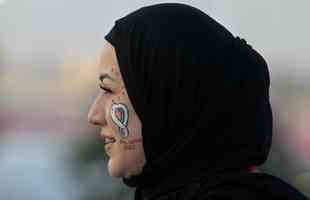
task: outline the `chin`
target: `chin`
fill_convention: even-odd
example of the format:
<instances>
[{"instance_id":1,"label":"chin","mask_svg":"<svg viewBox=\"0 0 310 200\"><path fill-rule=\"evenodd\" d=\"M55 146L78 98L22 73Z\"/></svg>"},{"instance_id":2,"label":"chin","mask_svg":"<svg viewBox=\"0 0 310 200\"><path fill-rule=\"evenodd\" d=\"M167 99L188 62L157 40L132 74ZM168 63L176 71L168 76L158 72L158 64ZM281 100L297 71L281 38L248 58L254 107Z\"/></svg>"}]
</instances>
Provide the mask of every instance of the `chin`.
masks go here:
<instances>
[{"instance_id":1,"label":"chin","mask_svg":"<svg viewBox=\"0 0 310 200\"><path fill-rule=\"evenodd\" d=\"M108 172L109 176L117 178L121 178L125 177L125 170L123 170L120 164L113 163L113 161L111 160L109 160L108 165Z\"/></svg>"},{"instance_id":2,"label":"chin","mask_svg":"<svg viewBox=\"0 0 310 200\"><path fill-rule=\"evenodd\" d=\"M121 175L121 174L111 170L108 170L108 175L112 177L118 178L122 178L125 177Z\"/></svg>"}]
</instances>

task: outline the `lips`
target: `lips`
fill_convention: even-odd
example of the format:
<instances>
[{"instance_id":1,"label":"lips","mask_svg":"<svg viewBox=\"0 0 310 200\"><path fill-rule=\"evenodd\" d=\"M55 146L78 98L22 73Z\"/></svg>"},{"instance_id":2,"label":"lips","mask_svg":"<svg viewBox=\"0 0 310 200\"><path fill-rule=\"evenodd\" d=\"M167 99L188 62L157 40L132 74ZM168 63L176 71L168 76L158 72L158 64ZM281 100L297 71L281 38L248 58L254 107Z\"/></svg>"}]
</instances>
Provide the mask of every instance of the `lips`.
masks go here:
<instances>
[{"instance_id":1,"label":"lips","mask_svg":"<svg viewBox=\"0 0 310 200\"><path fill-rule=\"evenodd\" d=\"M109 137L104 137L104 145L106 145L114 143L116 141L115 138Z\"/></svg>"},{"instance_id":2,"label":"lips","mask_svg":"<svg viewBox=\"0 0 310 200\"><path fill-rule=\"evenodd\" d=\"M105 150L108 155L110 156L110 151L112 147L112 146L111 142L110 144L106 144L105 146Z\"/></svg>"},{"instance_id":3,"label":"lips","mask_svg":"<svg viewBox=\"0 0 310 200\"><path fill-rule=\"evenodd\" d=\"M109 155L110 151L110 149L111 149L114 142L116 142L116 139L115 138L110 136L106 136L101 134L102 135L100 135L102 139L103 137L103 141L104 143L105 149L108 155Z\"/></svg>"}]
</instances>

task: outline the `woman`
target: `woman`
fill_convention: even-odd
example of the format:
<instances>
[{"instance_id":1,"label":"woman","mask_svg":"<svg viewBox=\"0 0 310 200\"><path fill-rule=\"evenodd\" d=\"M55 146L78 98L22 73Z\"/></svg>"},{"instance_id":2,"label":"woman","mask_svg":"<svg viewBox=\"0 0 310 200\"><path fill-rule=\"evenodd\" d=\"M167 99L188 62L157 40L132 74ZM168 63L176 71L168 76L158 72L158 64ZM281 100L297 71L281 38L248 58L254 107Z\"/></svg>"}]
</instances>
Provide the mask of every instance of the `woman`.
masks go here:
<instances>
[{"instance_id":1,"label":"woman","mask_svg":"<svg viewBox=\"0 0 310 200\"><path fill-rule=\"evenodd\" d=\"M272 128L272 113L269 100L269 72L264 59L242 39L235 37L221 25L200 10L183 4L170 3L144 7L116 21L115 25L105 37L107 41L102 52L99 77L101 90L91 108L88 117L90 122L101 127L101 135L104 139L107 153L110 157L108 164L108 171L111 176L123 178L124 184L136 188L135 199L239 199L307 199L295 189L277 178L263 173L254 173L249 169L266 161L271 144Z\"/></svg>"}]
</instances>

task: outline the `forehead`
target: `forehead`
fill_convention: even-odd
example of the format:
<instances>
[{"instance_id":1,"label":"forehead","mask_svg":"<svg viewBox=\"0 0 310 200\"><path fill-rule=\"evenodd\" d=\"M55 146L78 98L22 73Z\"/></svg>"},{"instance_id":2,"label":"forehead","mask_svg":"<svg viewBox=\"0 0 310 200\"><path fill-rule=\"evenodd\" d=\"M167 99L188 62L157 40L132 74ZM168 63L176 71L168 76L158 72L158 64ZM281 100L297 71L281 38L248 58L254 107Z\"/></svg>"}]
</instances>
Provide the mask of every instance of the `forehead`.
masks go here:
<instances>
[{"instance_id":1,"label":"forehead","mask_svg":"<svg viewBox=\"0 0 310 200\"><path fill-rule=\"evenodd\" d=\"M112 76L120 76L118 63L117 61L116 54L114 48L111 44L106 41L105 40L103 47L101 51L99 63L99 72L102 73L106 73Z\"/></svg>"}]
</instances>

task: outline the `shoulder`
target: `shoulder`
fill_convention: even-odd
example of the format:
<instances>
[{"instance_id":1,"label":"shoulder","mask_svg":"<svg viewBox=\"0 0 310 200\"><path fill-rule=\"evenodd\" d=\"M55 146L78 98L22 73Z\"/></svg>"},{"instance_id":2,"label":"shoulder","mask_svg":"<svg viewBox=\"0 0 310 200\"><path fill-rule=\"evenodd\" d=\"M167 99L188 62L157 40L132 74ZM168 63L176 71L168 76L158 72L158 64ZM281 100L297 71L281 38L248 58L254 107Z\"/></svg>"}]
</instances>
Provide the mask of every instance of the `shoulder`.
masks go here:
<instances>
[{"instance_id":1,"label":"shoulder","mask_svg":"<svg viewBox=\"0 0 310 200\"><path fill-rule=\"evenodd\" d=\"M256 191L252 191L246 188L228 187L223 187L219 189L215 189L205 193L202 193L198 194L196 200L250 200L248 199L255 200L260 200L259 195Z\"/></svg>"},{"instance_id":2,"label":"shoulder","mask_svg":"<svg viewBox=\"0 0 310 200\"><path fill-rule=\"evenodd\" d=\"M295 188L277 177L270 175L262 173L255 173L251 174L247 173L248 174L241 174L234 177L224 178L218 182L219 183L210 187L206 185L202 184L200 189L197 193L196 200L243 200L247 199L256 200L268 199L273 200L273 199L294 200L307 200L307 198Z\"/></svg>"}]
</instances>

